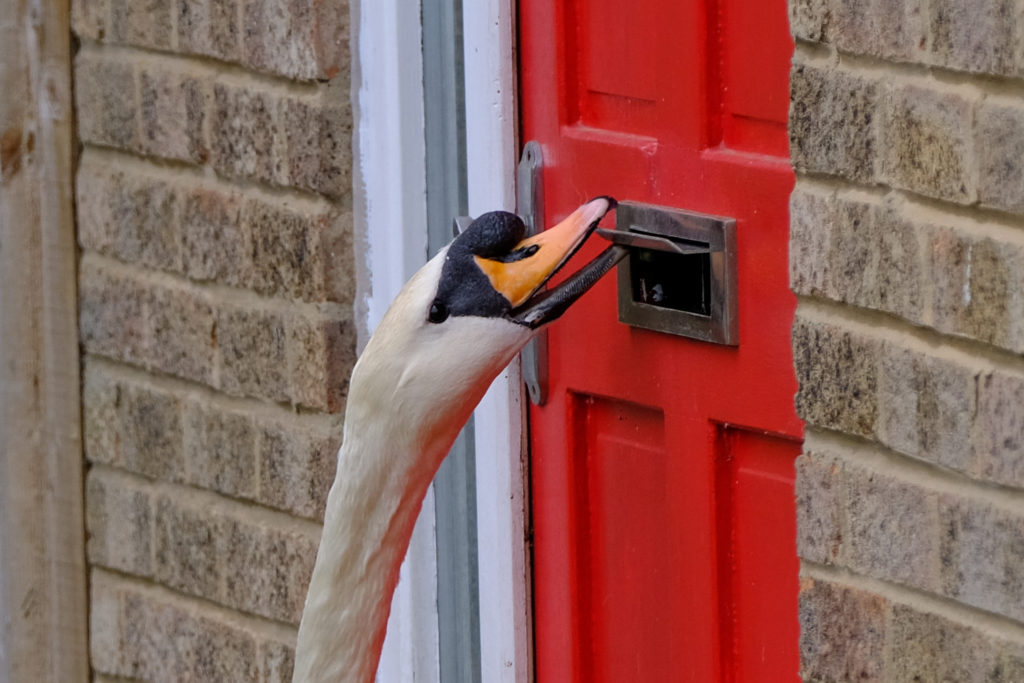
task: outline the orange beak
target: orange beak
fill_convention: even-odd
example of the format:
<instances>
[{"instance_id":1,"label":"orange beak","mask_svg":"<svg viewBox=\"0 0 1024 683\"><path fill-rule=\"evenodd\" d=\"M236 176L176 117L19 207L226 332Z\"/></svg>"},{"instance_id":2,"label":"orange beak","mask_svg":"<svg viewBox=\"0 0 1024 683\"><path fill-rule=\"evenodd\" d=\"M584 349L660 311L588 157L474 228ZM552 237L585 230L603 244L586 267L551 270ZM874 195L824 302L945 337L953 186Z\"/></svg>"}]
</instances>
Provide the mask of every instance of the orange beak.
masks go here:
<instances>
[{"instance_id":1,"label":"orange beak","mask_svg":"<svg viewBox=\"0 0 1024 683\"><path fill-rule=\"evenodd\" d=\"M581 206L556 226L523 240L514 247L511 254L525 254L517 260L503 261L474 256L476 263L487 277L495 290L503 295L511 304L513 308L520 306L544 285L547 281L575 252L597 225L600 220L614 205L614 201L607 197L599 197Z\"/></svg>"}]
</instances>

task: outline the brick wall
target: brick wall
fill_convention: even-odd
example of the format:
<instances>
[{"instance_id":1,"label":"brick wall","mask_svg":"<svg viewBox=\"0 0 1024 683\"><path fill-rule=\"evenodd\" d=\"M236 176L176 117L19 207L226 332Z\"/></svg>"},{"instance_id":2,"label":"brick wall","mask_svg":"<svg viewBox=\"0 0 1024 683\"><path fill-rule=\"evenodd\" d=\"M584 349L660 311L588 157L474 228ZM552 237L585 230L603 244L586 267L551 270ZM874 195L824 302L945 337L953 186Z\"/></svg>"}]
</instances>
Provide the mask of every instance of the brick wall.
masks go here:
<instances>
[{"instance_id":1,"label":"brick wall","mask_svg":"<svg viewBox=\"0 0 1024 683\"><path fill-rule=\"evenodd\" d=\"M317 544L322 507L333 474L347 374L354 358L348 26L348 5L342 0L73 0L73 29L81 44L73 65L78 135L83 146L77 172L80 302L88 544L91 593L91 662L98 680L290 681L291 651Z\"/></svg>"},{"instance_id":2,"label":"brick wall","mask_svg":"<svg viewBox=\"0 0 1024 683\"><path fill-rule=\"evenodd\" d=\"M1020 2L1009 0L790 0L791 26L797 41L791 80L791 154L799 178L791 203L791 284L800 301L792 338L800 386L796 407L807 423L806 445L797 465L798 541L802 561L801 642L803 675L809 681L1024 681L1024 15Z\"/></svg>"}]
</instances>

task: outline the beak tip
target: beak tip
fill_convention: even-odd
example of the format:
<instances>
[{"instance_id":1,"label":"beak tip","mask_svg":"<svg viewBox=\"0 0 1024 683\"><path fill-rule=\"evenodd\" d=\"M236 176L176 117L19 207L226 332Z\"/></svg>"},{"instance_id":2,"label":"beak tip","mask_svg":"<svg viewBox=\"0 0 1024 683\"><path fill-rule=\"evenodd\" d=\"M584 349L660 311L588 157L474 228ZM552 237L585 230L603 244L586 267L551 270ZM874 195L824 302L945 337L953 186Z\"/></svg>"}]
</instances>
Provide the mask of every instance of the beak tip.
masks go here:
<instances>
[{"instance_id":1,"label":"beak tip","mask_svg":"<svg viewBox=\"0 0 1024 683\"><path fill-rule=\"evenodd\" d=\"M581 208L584 212L585 222L591 226L595 225L609 212L617 207L618 203L612 196L602 195L593 198L584 204Z\"/></svg>"}]
</instances>

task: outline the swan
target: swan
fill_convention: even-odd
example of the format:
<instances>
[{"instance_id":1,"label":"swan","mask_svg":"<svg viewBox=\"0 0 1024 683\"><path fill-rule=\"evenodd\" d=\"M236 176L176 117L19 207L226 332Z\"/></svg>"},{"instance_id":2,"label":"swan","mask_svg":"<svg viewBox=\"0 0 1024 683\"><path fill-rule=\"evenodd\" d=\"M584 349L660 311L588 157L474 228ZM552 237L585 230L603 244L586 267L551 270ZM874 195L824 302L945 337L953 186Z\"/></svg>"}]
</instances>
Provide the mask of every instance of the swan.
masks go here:
<instances>
[{"instance_id":1,"label":"swan","mask_svg":"<svg viewBox=\"0 0 1024 683\"><path fill-rule=\"evenodd\" d=\"M582 205L556 226L526 240L524 223L514 214L499 211L482 215L410 279L390 306L352 371L336 474L327 499L322 536L298 632L292 683L367 683L374 680L399 571L425 493L442 460L491 382L540 327L557 318L627 252L621 247L610 247L562 284L549 290L541 289L591 233L603 216L616 205L611 197L599 197Z\"/></svg>"}]
</instances>

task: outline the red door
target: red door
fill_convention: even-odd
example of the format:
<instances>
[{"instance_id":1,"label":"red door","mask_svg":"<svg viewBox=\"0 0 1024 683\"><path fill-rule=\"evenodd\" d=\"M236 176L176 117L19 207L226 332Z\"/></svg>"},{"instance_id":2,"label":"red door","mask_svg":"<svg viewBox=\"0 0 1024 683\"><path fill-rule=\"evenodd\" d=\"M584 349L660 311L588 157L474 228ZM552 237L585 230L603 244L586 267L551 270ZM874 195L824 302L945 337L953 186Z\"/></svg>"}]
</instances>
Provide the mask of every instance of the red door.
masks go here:
<instances>
[{"instance_id":1,"label":"red door","mask_svg":"<svg viewBox=\"0 0 1024 683\"><path fill-rule=\"evenodd\" d=\"M545 224L550 225L587 198L601 195L736 218L738 345L721 345L619 323L615 275L609 275L549 331L549 401L530 412L536 665L540 683L662 681L795 681L798 675L797 572L793 465L803 428L795 414L790 329L796 301L787 288L788 197L794 183L787 150L788 69L792 49L784 0L519 0L522 137L542 144ZM590 258L603 246L595 236L584 252Z\"/></svg>"}]
</instances>

